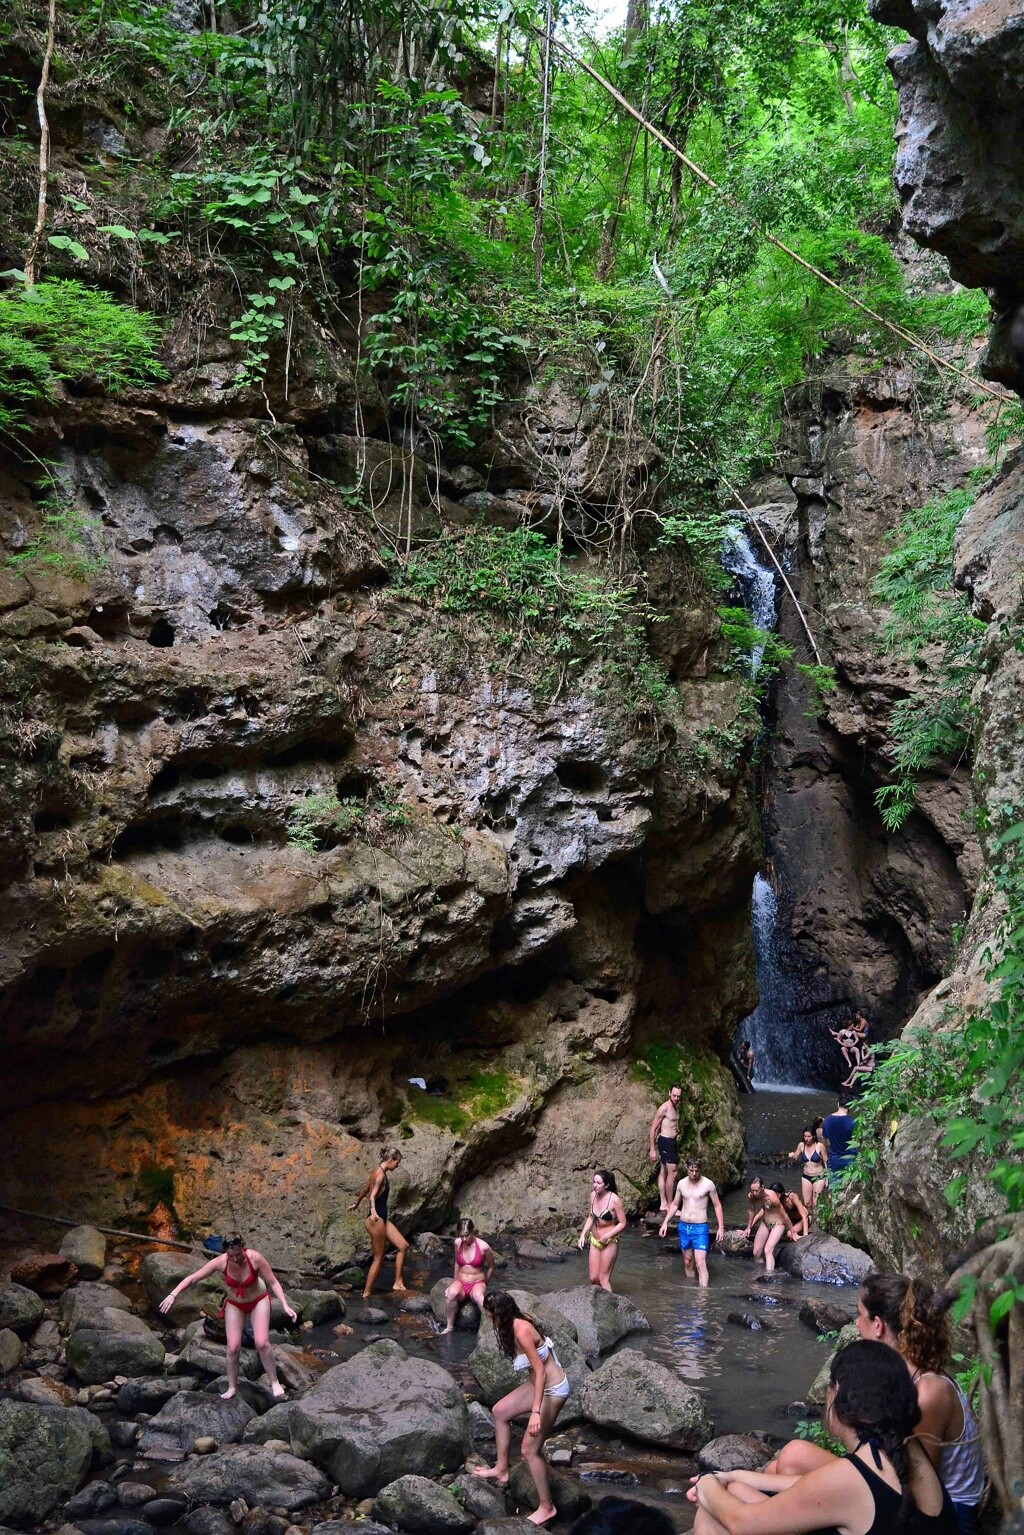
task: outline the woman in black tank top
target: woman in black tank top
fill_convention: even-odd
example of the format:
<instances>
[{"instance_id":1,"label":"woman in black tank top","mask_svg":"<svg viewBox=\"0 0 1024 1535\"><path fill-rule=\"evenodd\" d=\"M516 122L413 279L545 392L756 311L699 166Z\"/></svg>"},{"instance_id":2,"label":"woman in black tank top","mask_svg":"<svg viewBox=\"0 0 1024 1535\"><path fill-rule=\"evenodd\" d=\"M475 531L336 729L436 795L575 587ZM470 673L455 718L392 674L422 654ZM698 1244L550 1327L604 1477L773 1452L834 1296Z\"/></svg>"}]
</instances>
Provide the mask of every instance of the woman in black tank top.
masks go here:
<instances>
[{"instance_id":1,"label":"woman in black tank top","mask_svg":"<svg viewBox=\"0 0 1024 1535\"><path fill-rule=\"evenodd\" d=\"M389 1173L401 1163L401 1152L396 1148L384 1147L379 1164L370 1175L360 1195L348 1208L350 1213L356 1211L363 1198L369 1197L369 1213L363 1224L370 1238L373 1256L363 1293L365 1299L371 1295L389 1242L396 1250L394 1291L406 1290L403 1280L403 1266L408 1243L389 1217L388 1209L390 1193Z\"/></svg>"},{"instance_id":2,"label":"woman in black tank top","mask_svg":"<svg viewBox=\"0 0 1024 1535\"><path fill-rule=\"evenodd\" d=\"M847 1453L797 1477L771 1471L712 1473L696 1478L688 1497L698 1506L693 1535L786 1535L813 1531L815 1535L957 1535L952 1503L913 1431L921 1414L915 1390L903 1360L884 1344L858 1341L841 1350L833 1359L824 1422L831 1433L843 1443Z\"/></svg>"}]
</instances>

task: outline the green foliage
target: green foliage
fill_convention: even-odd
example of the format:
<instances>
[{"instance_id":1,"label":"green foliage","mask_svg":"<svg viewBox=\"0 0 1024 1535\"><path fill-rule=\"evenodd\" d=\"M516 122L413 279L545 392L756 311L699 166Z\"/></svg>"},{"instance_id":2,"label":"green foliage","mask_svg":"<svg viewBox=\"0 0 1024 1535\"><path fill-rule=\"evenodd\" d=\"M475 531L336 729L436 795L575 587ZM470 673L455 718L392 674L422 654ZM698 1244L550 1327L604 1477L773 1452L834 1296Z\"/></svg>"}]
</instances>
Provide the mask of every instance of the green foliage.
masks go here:
<instances>
[{"instance_id":1,"label":"green foliage","mask_svg":"<svg viewBox=\"0 0 1024 1535\"><path fill-rule=\"evenodd\" d=\"M419 1092L409 1101L410 1118L430 1123L457 1136L480 1122L498 1116L513 1101L521 1086L519 1079L503 1069L481 1070L470 1073L453 1083L450 1092L444 1095Z\"/></svg>"},{"instance_id":2,"label":"green foliage","mask_svg":"<svg viewBox=\"0 0 1024 1535\"><path fill-rule=\"evenodd\" d=\"M797 1421L794 1431L796 1437L810 1442L836 1456L845 1455L845 1446L829 1433L824 1423L817 1419L802 1419Z\"/></svg>"},{"instance_id":3,"label":"green foliage","mask_svg":"<svg viewBox=\"0 0 1024 1535\"><path fill-rule=\"evenodd\" d=\"M54 478L45 482L43 495L39 505L43 514L41 524L33 537L24 546L8 557L6 563L10 568L47 569L63 572L75 578L84 580L101 568L102 558L89 552L87 547L89 531L96 526L95 520L88 517L74 504L65 488Z\"/></svg>"},{"instance_id":4,"label":"green foliage","mask_svg":"<svg viewBox=\"0 0 1024 1535\"><path fill-rule=\"evenodd\" d=\"M811 691L814 708L809 712L814 719L826 708L829 698L837 692L838 682L834 668L828 665L798 663L795 670L808 684Z\"/></svg>"},{"instance_id":5,"label":"green foliage","mask_svg":"<svg viewBox=\"0 0 1024 1535\"><path fill-rule=\"evenodd\" d=\"M352 797L338 798L337 794L315 793L305 796L289 812L287 838L289 845L311 854L336 846L358 832L371 841L377 840L383 833L400 831L409 825L412 818L410 809L389 791L385 790L368 800Z\"/></svg>"},{"instance_id":6,"label":"green foliage","mask_svg":"<svg viewBox=\"0 0 1024 1535\"><path fill-rule=\"evenodd\" d=\"M791 658L794 651L776 633L763 630L755 625L748 610L741 607L720 606L718 610L722 636L729 648L729 660L724 670L751 674L756 680L759 687L763 687L776 676L783 662Z\"/></svg>"},{"instance_id":7,"label":"green foliage","mask_svg":"<svg viewBox=\"0 0 1024 1535\"><path fill-rule=\"evenodd\" d=\"M47 279L30 289L20 287L0 295L0 427L13 428L21 424L25 409L50 397L57 381L93 382L113 394L167 375L156 354L161 334L153 318L116 302L110 295L72 280Z\"/></svg>"}]
</instances>

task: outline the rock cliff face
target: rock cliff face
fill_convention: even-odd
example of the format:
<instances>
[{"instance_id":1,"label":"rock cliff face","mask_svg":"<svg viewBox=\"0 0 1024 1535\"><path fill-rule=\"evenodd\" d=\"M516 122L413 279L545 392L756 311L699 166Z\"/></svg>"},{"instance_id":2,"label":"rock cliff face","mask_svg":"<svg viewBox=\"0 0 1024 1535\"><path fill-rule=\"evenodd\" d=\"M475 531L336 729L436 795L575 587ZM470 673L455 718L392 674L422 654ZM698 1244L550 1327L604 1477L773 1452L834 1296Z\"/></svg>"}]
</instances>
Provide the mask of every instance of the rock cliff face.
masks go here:
<instances>
[{"instance_id":1,"label":"rock cliff face","mask_svg":"<svg viewBox=\"0 0 1024 1535\"><path fill-rule=\"evenodd\" d=\"M666 620L655 639L673 686L657 712L593 659L569 686L549 656L512 659L485 622L424 607L391 588L379 550L402 516L415 533L541 516L552 432L566 437L578 508L591 485L588 424L550 400L543 414L510 407L485 465L433 466L388 444L384 402L357 398L345 356L297 365L288 399L272 396L276 426L224 385L215 351L145 398L63 400L35 437L57 459L65 509L84 546L0 565L3 719L0 1011L12 1148L4 1167L4 1202L122 1223L164 1197L191 1228L254 1227L281 1262L363 1246L361 1222L341 1213L388 1140L406 1153L395 1202L399 1218L440 1220L460 1205L486 1224L577 1218L594 1165L610 1165L647 1190L646 1124L657 1098L640 1062L651 1039L672 1038L688 1066L689 1130L719 1178L735 1170L742 1150L731 1085L720 1061L732 1022L752 1003L747 898L759 838L751 785L735 746L748 733L735 680L716 671L717 618L678 562L650 560L649 580ZM30 471L12 465L3 484L0 532L8 556L25 550L41 525ZM316 796L332 807L312 842L296 836L295 810ZM347 434L358 407L370 437Z\"/></svg>"}]
</instances>

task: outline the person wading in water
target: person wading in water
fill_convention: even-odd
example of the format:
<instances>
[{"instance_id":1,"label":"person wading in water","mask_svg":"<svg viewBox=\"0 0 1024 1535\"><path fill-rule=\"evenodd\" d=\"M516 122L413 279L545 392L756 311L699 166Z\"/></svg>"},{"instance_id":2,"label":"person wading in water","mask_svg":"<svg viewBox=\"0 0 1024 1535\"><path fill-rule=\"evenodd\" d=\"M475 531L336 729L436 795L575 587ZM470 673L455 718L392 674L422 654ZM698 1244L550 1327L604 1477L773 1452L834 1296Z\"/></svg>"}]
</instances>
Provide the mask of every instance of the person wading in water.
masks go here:
<instances>
[{"instance_id":1,"label":"person wading in water","mask_svg":"<svg viewBox=\"0 0 1024 1535\"><path fill-rule=\"evenodd\" d=\"M495 1265L493 1253L489 1245L478 1237L474 1223L470 1218L463 1218L458 1221L455 1248L455 1267L454 1278L445 1293L446 1324L442 1334L453 1333L459 1308L466 1301L472 1301L482 1312L486 1286L493 1277Z\"/></svg>"},{"instance_id":2,"label":"person wading in water","mask_svg":"<svg viewBox=\"0 0 1024 1535\"><path fill-rule=\"evenodd\" d=\"M382 1151L379 1165L370 1176L359 1196L348 1208L350 1213L356 1211L364 1198L369 1197L369 1213L363 1224L371 1240L373 1259L364 1285L363 1298L370 1298L382 1264L388 1242L396 1248L394 1291L402 1292L406 1290L403 1280L403 1271L408 1242L387 1215L390 1192L389 1174L402 1162L401 1153L397 1148L385 1147Z\"/></svg>"},{"instance_id":3,"label":"person wading in water","mask_svg":"<svg viewBox=\"0 0 1024 1535\"><path fill-rule=\"evenodd\" d=\"M286 1391L277 1378L275 1355L268 1339L271 1311L271 1292L277 1297L290 1321L296 1322L297 1314L287 1301L281 1285L267 1261L259 1252L246 1248L241 1237L234 1234L226 1240L224 1253L214 1258L194 1273L179 1282L160 1304L160 1313L167 1314L183 1291L200 1280L216 1272L222 1276L227 1293L219 1314L224 1321L227 1344L226 1358L227 1390L220 1395L226 1400L234 1398L237 1388L239 1361L245 1317L251 1318L254 1341L274 1396L283 1397Z\"/></svg>"},{"instance_id":4,"label":"person wading in water","mask_svg":"<svg viewBox=\"0 0 1024 1535\"><path fill-rule=\"evenodd\" d=\"M497 1460L493 1468L473 1467L473 1474L506 1485L509 1477L510 1420L530 1414L521 1450L538 1496L538 1507L528 1518L535 1525L545 1525L557 1517L542 1448L572 1387L556 1355L553 1343L533 1319L521 1311L513 1298L504 1291L493 1291L486 1294L483 1307L493 1326L501 1352L517 1372L530 1372L530 1383L517 1387L493 1407Z\"/></svg>"},{"instance_id":5,"label":"person wading in water","mask_svg":"<svg viewBox=\"0 0 1024 1535\"><path fill-rule=\"evenodd\" d=\"M660 1105L652 1120L649 1131L649 1160L659 1165L658 1182L660 1209L664 1212L669 1208L678 1162L677 1138L678 1134L678 1112L683 1090L677 1083L670 1087L668 1099Z\"/></svg>"},{"instance_id":6,"label":"person wading in water","mask_svg":"<svg viewBox=\"0 0 1024 1535\"><path fill-rule=\"evenodd\" d=\"M624 1208L618 1195L615 1178L609 1170L600 1170L593 1176L589 1215L580 1234L578 1245L583 1250L589 1234L589 1278L592 1285L611 1291L611 1275L618 1253L618 1238L626 1226Z\"/></svg>"},{"instance_id":7,"label":"person wading in water","mask_svg":"<svg viewBox=\"0 0 1024 1535\"><path fill-rule=\"evenodd\" d=\"M717 1239L720 1243L724 1235L724 1220L722 1207L715 1183L701 1174L699 1161L691 1157L687 1163L687 1175L679 1180L674 1200L665 1217L659 1235L664 1238L674 1213L680 1211L678 1233L686 1277L693 1278L695 1261L698 1281L701 1287L708 1287L707 1253L709 1246L709 1234L707 1208L709 1200L713 1205L718 1222Z\"/></svg>"},{"instance_id":8,"label":"person wading in water","mask_svg":"<svg viewBox=\"0 0 1024 1535\"><path fill-rule=\"evenodd\" d=\"M809 1222L813 1223L818 1193L825 1187L827 1179L828 1153L823 1141L816 1136L812 1127L806 1126L803 1130L800 1144L788 1155L790 1161L799 1163L801 1177L801 1197L808 1211Z\"/></svg>"}]
</instances>

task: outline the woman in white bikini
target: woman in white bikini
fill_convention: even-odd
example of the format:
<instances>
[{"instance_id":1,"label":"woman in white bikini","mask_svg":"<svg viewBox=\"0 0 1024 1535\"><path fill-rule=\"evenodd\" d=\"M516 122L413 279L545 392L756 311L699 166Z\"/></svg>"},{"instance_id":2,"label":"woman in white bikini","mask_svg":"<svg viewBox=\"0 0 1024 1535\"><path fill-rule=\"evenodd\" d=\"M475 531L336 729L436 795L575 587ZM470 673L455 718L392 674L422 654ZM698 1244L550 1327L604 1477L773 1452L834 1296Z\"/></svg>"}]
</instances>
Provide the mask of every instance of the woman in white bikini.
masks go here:
<instances>
[{"instance_id":1,"label":"woman in white bikini","mask_svg":"<svg viewBox=\"0 0 1024 1535\"><path fill-rule=\"evenodd\" d=\"M509 1477L510 1420L528 1413L529 1418L522 1446L523 1457L535 1486L539 1507L528 1518L533 1525L545 1525L557 1517L542 1449L572 1388L556 1354L554 1345L532 1318L521 1312L513 1298L504 1291L487 1292L483 1308L492 1322L500 1349L517 1372L530 1372L531 1381L514 1389L493 1407L497 1459L494 1468L473 1468L473 1474L507 1484Z\"/></svg>"},{"instance_id":2,"label":"woman in white bikini","mask_svg":"<svg viewBox=\"0 0 1024 1535\"><path fill-rule=\"evenodd\" d=\"M488 1244L479 1238L473 1221L467 1217L458 1221L455 1248L455 1266L454 1279L445 1292L446 1325L442 1335L452 1333L459 1309L466 1300L473 1301L482 1313L486 1286L492 1279L495 1265L493 1253Z\"/></svg>"},{"instance_id":3,"label":"woman in white bikini","mask_svg":"<svg viewBox=\"0 0 1024 1535\"><path fill-rule=\"evenodd\" d=\"M578 1245L582 1251L589 1237L589 1277L591 1285L600 1287L610 1292L612 1288L610 1281L618 1253L618 1237L626 1227L626 1219L621 1199L618 1195L614 1176L609 1170L599 1170L593 1177L589 1216L581 1232Z\"/></svg>"},{"instance_id":4,"label":"woman in white bikini","mask_svg":"<svg viewBox=\"0 0 1024 1535\"><path fill-rule=\"evenodd\" d=\"M227 1292L219 1316L224 1319L227 1344L226 1369L228 1389L220 1395L229 1400L236 1394L240 1353L245 1316L251 1317L255 1346L261 1359L274 1396L283 1397L286 1391L277 1378L275 1356L269 1341L271 1308L270 1293L276 1295L290 1321L295 1322L298 1316L288 1303L282 1288L266 1259L255 1250L246 1249L240 1236L232 1236L227 1239L224 1252L181 1281L161 1303L160 1310L164 1315L171 1310L178 1296L191 1285L214 1273L221 1273Z\"/></svg>"}]
</instances>

